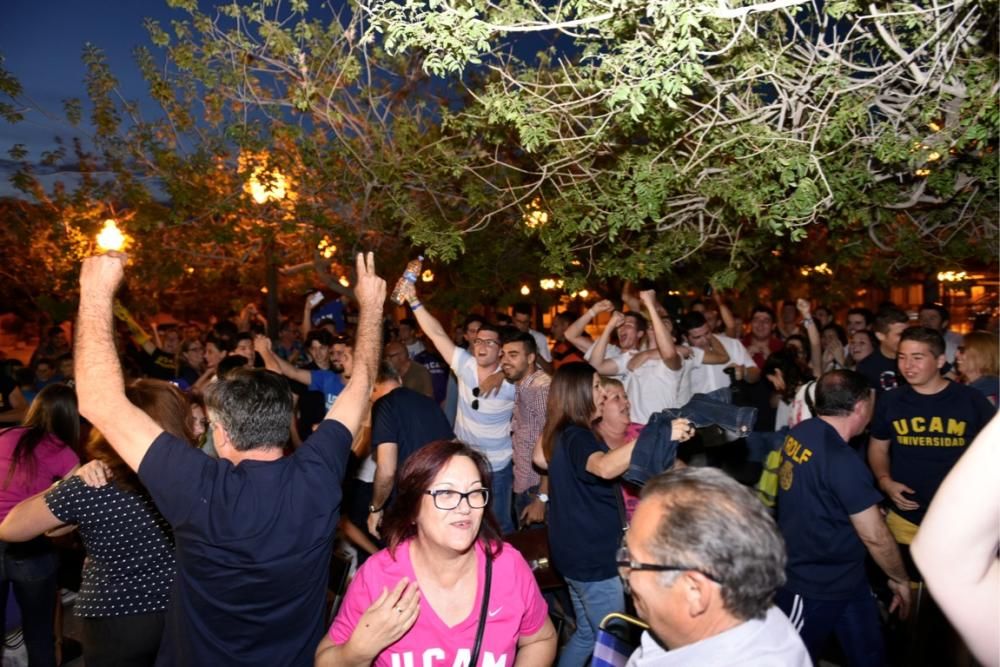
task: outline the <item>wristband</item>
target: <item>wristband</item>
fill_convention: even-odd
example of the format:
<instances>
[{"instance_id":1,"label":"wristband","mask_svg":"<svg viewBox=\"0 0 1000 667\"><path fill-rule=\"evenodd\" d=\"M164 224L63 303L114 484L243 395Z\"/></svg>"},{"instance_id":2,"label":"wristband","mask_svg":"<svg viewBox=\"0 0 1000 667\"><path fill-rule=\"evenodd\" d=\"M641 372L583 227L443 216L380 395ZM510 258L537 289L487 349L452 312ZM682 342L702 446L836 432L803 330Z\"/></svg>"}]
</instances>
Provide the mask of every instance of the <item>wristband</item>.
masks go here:
<instances>
[{"instance_id":1,"label":"wristband","mask_svg":"<svg viewBox=\"0 0 1000 667\"><path fill-rule=\"evenodd\" d=\"M543 493L538 493L536 497L537 497L538 500L544 504L549 502L549 497L547 494Z\"/></svg>"},{"instance_id":2,"label":"wristband","mask_svg":"<svg viewBox=\"0 0 1000 667\"><path fill-rule=\"evenodd\" d=\"M410 302L411 311L415 311L414 312L422 307L422 303L418 300L414 300Z\"/></svg>"},{"instance_id":3,"label":"wristband","mask_svg":"<svg viewBox=\"0 0 1000 667\"><path fill-rule=\"evenodd\" d=\"M808 326L809 326L813 325L814 321L811 317L808 317L803 319L803 325Z\"/></svg>"}]
</instances>

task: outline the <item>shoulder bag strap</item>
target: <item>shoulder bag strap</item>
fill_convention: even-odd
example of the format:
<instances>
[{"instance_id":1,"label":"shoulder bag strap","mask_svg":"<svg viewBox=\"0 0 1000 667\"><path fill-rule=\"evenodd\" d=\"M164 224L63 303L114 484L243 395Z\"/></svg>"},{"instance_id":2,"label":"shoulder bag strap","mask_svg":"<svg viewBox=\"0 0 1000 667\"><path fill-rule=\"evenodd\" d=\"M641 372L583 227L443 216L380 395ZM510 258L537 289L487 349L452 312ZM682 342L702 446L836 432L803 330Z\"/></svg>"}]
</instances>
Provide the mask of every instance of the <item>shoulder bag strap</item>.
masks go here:
<instances>
[{"instance_id":1,"label":"shoulder bag strap","mask_svg":"<svg viewBox=\"0 0 1000 667\"><path fill-rule=\"evenodd\" d=\"M486 568L482 604L475 642L471 656L470 667L476 667L478 662L487 619L492 577L492 562L491 545L486 542L484 552L486 559Z\"/></svg>"}]
</instances>

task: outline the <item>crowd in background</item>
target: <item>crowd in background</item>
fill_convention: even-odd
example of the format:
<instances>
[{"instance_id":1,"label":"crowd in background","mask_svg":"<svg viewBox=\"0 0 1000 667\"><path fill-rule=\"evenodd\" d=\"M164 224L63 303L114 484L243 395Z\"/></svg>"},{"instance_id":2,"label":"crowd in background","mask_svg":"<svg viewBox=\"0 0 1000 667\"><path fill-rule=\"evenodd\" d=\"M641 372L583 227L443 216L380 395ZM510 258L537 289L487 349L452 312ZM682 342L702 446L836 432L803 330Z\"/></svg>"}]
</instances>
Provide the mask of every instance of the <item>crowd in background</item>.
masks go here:
<instances>
[{"instance_id":1,"label":"crowd in background","mask_svg":"<svg viewBox=\"0 0 1000 667\"><path fill-rule=\"evenodd\" d=\"M940 664L921 654L931 632L936 642L949 627L929 601L905 628L880 619L872 590L886 609L911 606L908 591L923 579L909 552L931 499L959 458L994 414L1000 391L996 316L979 318L964 336L952 331L949 310L931 302L909 312L889 302L876 309L833 307L812 299L735 307L717 294L687 302L628 287L580 312L560 311L546 317L530 302L437 319L411 290L406 305L381 314L382 343L358 428L351 432L336 534L361 568L317 654L317 664L344 664L360 623L378 618L396 634L363 638L371 663L391 644L425 661L469 610L434 598L440 573L426 559L470 552L473 583L495 559L512 608L523 603L523 616L506 619L509 646L494 654L537 656L534 664L571 665L587 664L606 614L637 609L648 621L658 613L631 582L642 569L621 539L641 504L642 484L628 478L640 457L654 457L650 475L691 466L720 468L758 496L788 548L772 555L782 573L764 592L750 593L725 580L730 623L758 622L783 638L785 664L805 664L828 653L834 635L848 664ZM84 623L87 664L153 664L163 635L177 563L174 551L175 508L158 508L137 467L77 414L71 326L49 326L27 366L8 361L0 378L0 456L6 471L0 498L3 598L12 582L33 664L55 664L52 622L58 560L46 533L71 523L88 555L75 608ZM114 334L128 399L164 431L202 456L225 459L233 425L214 429L221 384L241 382L246 369L268 369L291 389L290 427L278 443L287 458L303 450L361 370L356 329L362 309L349 298L308 295L296 316L283 318L271 337L255 304L208 322L144 323L122 303L114 302ZM488 554L490 540L545 525L553 564L565 582L568 597L542 596L524 562ZM828 547L805 537L817 520L828 521L826 539L844 545L842 571L821 586L829 572L800 562ZM444 630L424 627L414 586L395 584L401 577L419 578L424 594L454 617ZM476 514L467 545L429 518L435 511ZM733 430L723 418L694 419L693 414L728 414L737 408L754 409L753 429ZM652 621L655 644L673 651L696 642L662 635ZM569 622L560 638L545 613L560 603ZM731 600L764 595L749 611L734 611ZM808 458L823 456L832 472L814 473ZM466 448L420 451L457 438ZM805 651L786 637L783 623L801 634ZM876 567L865 572L863 545ZM785 617L772 619L772 596ZM639 657L632 664L673 664ZM12 565L33 562L30 576Z\"/></svg>"}]
</instances>

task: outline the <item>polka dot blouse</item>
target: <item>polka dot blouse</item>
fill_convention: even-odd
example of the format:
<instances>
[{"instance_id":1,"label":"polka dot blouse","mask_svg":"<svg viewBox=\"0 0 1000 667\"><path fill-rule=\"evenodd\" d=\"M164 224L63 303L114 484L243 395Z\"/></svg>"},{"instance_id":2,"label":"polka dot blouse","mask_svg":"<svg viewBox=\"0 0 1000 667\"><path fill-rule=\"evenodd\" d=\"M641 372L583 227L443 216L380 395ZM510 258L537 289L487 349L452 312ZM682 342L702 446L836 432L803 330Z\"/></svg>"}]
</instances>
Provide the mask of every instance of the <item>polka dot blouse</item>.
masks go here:
<instances>
[{"instance_id":1,"label":"polka dot blouse","mask_svg":"<svg viewBox=\"0 0 1000 667\"><path fill-rule=\"evenodd\" d=\"M141 493L123 491L112 482L98 489L87 487L79 477L74 476L47 493L44 499L50 511L63 522L77 524L88 555L83 570L81 590L75 605L76 613L84 617L121 616L165 611L175 571L172 530L148 496Z\"/></svg>"}]
</instances>

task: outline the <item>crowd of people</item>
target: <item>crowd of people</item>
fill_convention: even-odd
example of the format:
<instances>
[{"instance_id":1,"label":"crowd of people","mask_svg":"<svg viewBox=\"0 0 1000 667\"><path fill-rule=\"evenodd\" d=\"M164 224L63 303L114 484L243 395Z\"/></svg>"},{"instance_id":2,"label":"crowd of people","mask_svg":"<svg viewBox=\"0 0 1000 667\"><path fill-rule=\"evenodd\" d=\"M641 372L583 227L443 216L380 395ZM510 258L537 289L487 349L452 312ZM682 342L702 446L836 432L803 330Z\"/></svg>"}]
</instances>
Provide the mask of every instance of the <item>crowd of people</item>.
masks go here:
<instances>
[{"instance_id":1,"label":"crowd of people","mask_svg":"<svg viewBox=\"0 0 1000 667\"><path fill-rule=\"evenodd\" d=\"M834 309L803 298L749 308L746 327L719 293L686 305L630 285L581 312L556 312L546 335L534 304L470 315L450 329L425 307L412 282L396 287L407 304L391 311L372 256L359 256L352 298L307 295L300 319L287 318L271 336L253 304L204 328L195 325L145 326L114 296L126 275L124 257L112 252L83 262L79 316L72 332L52 326L32 360L2 386L0 459L7 468L0 494L0 588L18 601L30 665L57 665L54 624L58 558L50 537L76 530L86 556L76 603L86 665L586 665L603 650L599 638L608 615L634 613L646 625L629 665L811 665L824 656L847 665L955 664L969 648L984 663L996 662L997 601L982 589L998 583L996 555L1000 497L986 470L997 463L987 440L1000 388L995 320L959 337L941 304L923 304L912 316L898 307ZM534 567L503 537L534 530L546 535L551 565L565 583L565 593L540 590ZM344 591L329 583L333 545L347 544L357 567ZM973 615L941 579L950 557L964 562L962 594L982 611ZM947 477L963 472L980 495Z\"/></svg>"}]
</instances>

